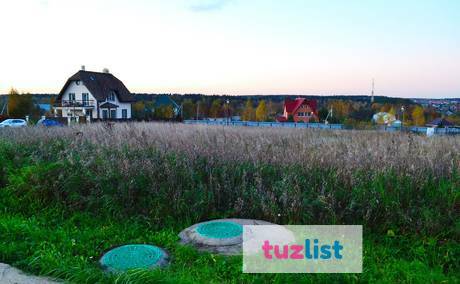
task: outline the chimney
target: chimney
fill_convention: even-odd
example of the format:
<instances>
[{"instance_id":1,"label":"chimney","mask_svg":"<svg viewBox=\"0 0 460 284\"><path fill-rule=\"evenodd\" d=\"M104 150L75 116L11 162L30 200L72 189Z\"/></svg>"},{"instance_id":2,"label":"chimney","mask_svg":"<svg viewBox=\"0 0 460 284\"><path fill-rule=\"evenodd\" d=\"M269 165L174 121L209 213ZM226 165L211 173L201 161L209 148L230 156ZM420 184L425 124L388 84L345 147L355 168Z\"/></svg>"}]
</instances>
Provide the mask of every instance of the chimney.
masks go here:
<instances>
[{"instance_id":1,"label":"chimney","mask_svg":"<svg viewBox=\"0 0 460 284\"><path fill-rule=\"evenodd\" d=\"M104 68L102 72L105 73L110 73L108 68Z\"/></svg>"},{"instance_id":2,"label":"chimney","mask_svg":"<svg viewBox=\"0 0 460 284\"><path fill-rule=\"evenodd\" d=\"M82 65L81 68L82 71L85 71L85 65Z\"/></svg>"}]
</instances>

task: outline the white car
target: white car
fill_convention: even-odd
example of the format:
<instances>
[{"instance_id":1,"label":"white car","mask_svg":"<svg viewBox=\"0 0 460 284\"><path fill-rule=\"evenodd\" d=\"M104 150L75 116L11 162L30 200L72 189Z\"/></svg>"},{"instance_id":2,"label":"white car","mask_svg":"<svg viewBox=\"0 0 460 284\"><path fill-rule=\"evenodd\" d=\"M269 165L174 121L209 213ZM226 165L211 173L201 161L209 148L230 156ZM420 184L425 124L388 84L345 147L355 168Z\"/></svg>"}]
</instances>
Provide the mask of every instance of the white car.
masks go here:
<instances>
[{"instance_id":1,"label":"white car","mask_svg":"<svg viewBox=\"0 0 460 284\"><path fill-rule=\"evenodd\" d=\"M0 128L11 127L17 128L18 127L23 127L27 126L27 122L25 120L21 119L7 119L0 123Z\"/></svg>"}]
</instances>

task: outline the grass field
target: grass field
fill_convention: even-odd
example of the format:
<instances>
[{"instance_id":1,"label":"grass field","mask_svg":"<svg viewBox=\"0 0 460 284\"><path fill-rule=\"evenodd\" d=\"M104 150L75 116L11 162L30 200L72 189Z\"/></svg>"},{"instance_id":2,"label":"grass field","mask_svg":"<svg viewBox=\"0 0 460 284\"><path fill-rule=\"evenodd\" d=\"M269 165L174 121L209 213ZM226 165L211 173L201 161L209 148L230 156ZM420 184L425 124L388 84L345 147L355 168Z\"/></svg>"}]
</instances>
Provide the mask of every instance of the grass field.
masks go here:
<instances>
[{"instance_id":1,"label":"grass field","mask_svg":"<svg viewBox=\"0 0 460 284\"><path fill-rule=\"evenodd\" d=\"M459 281L460 175L460 137L426 137L394 133L284 129L233 128L162 124L134 123L108 126L101 124L77 127L46 129L34 128L1 130L0 138L0 260L36 274L52 276L78 283L104 283L193 282L298 283L363 282L454 283ZM364 272L359 274L297 275L250 275L241 273L241 258L198 253L194 249L178 245L178 232L195 222L224 217L256 218L281 224L362 224L364 228ZM96 261L105 250L119 244L144 242L158 245L167 249L173 257L171 266L166 269L153 271L135 271L115 276L101 273Z\"/></svg>"}]
</instances>

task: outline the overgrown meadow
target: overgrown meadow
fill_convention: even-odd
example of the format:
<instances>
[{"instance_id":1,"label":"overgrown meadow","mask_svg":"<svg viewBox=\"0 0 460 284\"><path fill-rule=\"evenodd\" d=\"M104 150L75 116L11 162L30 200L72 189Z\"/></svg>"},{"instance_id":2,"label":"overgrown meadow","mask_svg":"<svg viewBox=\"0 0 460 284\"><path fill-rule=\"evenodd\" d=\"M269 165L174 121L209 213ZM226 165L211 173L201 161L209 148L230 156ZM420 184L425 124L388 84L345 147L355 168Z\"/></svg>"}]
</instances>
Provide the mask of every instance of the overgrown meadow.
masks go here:
<instances>
[{"instance_id":1,"label":"overgrown meadow","mask_svg":"<svg viewBox=\"0 0 460 284\"><path fill-rule=\"evenodd\" d=\"M324 130L194 126L181 124L125 123L52 128L0 129L0 261L15 265L32 273L51 276L78 283L212 282L274 282L278 283L297 282L373 282L446 283L459 281L460 177L460 137L427 137L398 133L384 133L369 131L332 131ZM202 253L177 244L179 231L195 222L224 217L253 218L283 224L362 224L364 228L364 270L362 274L308 275L242 275L240 257L224 257ZM98 257L111 246L132 242L157 244L164 247L173 255L172 264L167 269L152 271L134 271L120 275L107 275L101 272L97 264Z\"/></svg>"}]
</instances>

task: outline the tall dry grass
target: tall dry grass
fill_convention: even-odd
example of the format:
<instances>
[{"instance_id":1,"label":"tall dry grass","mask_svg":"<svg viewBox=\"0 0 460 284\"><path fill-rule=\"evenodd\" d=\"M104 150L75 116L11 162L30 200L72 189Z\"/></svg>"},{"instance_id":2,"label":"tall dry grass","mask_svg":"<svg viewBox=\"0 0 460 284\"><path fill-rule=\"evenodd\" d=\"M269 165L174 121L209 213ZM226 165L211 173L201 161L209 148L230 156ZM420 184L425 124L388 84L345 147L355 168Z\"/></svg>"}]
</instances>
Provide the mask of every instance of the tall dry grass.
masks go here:
<instances>
[{"instance_id":1,"label":"tall dry grass","mask_svg":"<svg viewBox=\"0 0 460 284\"><path fill-rule=\"evenodd\" d=\"M390 229L405 232L453 234L455 224L458 220L460 178L458 173L460 157L460 137L426 137L408 134L365 131L338 131L303 129L257 128L150 123L121 123L54 128L0 129L0 186L6 206L26 214L48 206L57 206L66 211L86 211L118 218L133 216L143 217L156 226L188 224L213 218L228 217L256 218L279 223L304 224L364 224L368 229L380 232Z\"/></svg>"},{"instance_id":2,"label":"tall dry grass","mask_svg":"<svg viewBox=\"0 0 460 284\"><path fill-rule=\"evenodd\" d=\"M335 168L340 176L347 176L361 170L379 172L392 170L399 174L415 177L429 173L437 177L448 176L460 167L460 136L431 137L402 133L388 133L372 131L340 131L305 129L255 128L154 123L120 123L111 125L99 123L100 124L85 125L61 128L41 128L35 127L20 129L0 129L0 138L19 143L45 145L54 140L61 138L69 142L66 148L84 150L88 143L98 146L90 151L105 149L120 149L127 147L133 150L137 149L154 148L162 152L180 152L192 159L203 157L216 161L242 161L256 164L295 165L308 169L314 167Z\"/></svg>"}]
</instances>

